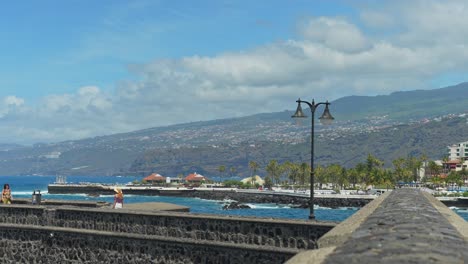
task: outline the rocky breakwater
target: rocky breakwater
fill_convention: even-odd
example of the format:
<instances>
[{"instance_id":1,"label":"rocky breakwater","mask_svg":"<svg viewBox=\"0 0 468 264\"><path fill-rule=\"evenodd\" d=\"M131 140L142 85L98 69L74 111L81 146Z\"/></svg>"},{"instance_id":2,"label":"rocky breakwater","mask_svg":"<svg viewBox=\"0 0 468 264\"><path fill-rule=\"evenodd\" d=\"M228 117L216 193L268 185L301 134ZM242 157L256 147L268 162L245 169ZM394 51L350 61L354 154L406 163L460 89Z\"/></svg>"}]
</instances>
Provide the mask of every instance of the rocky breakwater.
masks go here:
<instances>
[{"instance_id":1,"label":"rocky breakwater","mask_svg":"<svg viewBox=\"0 0 468 264\"><path fill-rule=\"evenodd\" d=\"M197 189L196 191L184 193L184 196L213 200L234 200L240 203L271 203L291 205L298 208L309 208L310 201L310 197L303 194L288 193L261 191L251 191L229 190L224 190L222 191L214 189L206 189L208 190ZM319 206L332 208L347 207L362 207L372 201L376 197L362 196L344 196L336 195L334 196L314 197L314 204Z\"/></svg>"},{"instance_id":2,"label":"rocky breakwater","mask_svg":"<svg viewBox=\"0 0 468 264\"><path fill-rule=\"evenodd\" d=\"M230 202L224 205L222 209L224 210L241 209L251 209L251 207L245 204L240 203L236 201L232 201L234 202Z\"/></svg>"}]
</instances>

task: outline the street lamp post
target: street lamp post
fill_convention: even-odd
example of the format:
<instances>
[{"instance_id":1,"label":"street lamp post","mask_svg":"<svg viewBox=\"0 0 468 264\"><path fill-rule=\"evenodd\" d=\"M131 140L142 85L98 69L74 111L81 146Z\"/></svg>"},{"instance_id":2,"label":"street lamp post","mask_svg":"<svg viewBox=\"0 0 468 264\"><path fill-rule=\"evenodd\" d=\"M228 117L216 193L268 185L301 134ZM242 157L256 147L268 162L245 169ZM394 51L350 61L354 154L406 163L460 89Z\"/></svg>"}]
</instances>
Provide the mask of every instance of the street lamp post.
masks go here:
<instances>
[{"instance_id":1,"label":"street lamp post","mask_svg":"<svg viewBox=\"0 0 468 264\"><path fill-rule=\"evenodd\" d=\"M314 210L314 178L315 174L314 167L314 119L315 111L319 105L325 105L324 111L322 115L319 119L322 124L327 125L331 124L334 119L332 115L330 114L328 106L331 104L328 101L324 102L316 103L313 99L311 103L303 101L299 98L296 102L298 103L297 109L292 118L306 118L307 116L303 113L301 103L305 103L310 107L311 113L311 159L310 164L311 162L310 183L310 210L309 219L315 219Z\"/></svg>"}]
</instances>

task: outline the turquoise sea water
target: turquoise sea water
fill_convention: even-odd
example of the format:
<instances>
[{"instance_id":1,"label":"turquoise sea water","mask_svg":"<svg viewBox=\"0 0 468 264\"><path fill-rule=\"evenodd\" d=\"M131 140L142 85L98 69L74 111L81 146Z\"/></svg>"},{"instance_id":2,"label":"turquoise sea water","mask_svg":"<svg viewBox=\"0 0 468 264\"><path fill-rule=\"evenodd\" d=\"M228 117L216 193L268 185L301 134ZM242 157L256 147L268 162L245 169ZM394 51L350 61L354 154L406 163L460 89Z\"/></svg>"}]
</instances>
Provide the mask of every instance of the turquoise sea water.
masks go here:
<instances>
[{"instance_id":1,"label":"turquoise sea water","mask_svg":"<svg viewBox=\"0 0 468 264\"><path fill-rule=\"evenodd\" d=\"M308 219L309 209L304 209L290 208L286 205L268 204L249 204L253 209L222 210L223 202L193 198L158 196L125 195L125 203L158 202L165 202L188 206L192 213L210 214L231 215L262 217L292 219ZM90 197L84 194L47 194L47 185L55 181L55 176L0 176L0 184L9 183L12 190L13 198L31 198L33 190L41 190L42 199L80 200L113 202L113 195L103 195L99 197ZM109 176L105 177L99 176L68 176L67 182L72 183L87 182L94 183L123 184L131 182L135 180L141 180L141 177L119 177ZM323 221L343 221L358 210L346 208L340 209L333 209L317 207L315 211L316 219ZM454 210L461 216L468 221L468 210Z\"/></svg>"}]
</instances>

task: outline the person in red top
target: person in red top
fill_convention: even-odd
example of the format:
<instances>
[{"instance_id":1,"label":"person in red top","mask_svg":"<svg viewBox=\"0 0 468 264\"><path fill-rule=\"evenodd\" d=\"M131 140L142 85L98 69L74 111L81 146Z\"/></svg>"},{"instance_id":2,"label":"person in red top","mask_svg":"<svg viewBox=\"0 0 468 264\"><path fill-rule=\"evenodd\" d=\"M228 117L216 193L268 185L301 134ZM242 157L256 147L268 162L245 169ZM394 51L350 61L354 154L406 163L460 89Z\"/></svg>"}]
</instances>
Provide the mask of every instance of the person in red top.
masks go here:
<instances>
[{"instance_id":1,"label":"person in red top","mask_svg":"<svg viewBox=\"0 0 468 264\"><path fill-rule=\"evenodd\" d=\"M115 188L114 191L115 193L114 198L113 209L119 209L123 208L123 194L121 189L119 188Z\"/></svg>"}]
</instances>

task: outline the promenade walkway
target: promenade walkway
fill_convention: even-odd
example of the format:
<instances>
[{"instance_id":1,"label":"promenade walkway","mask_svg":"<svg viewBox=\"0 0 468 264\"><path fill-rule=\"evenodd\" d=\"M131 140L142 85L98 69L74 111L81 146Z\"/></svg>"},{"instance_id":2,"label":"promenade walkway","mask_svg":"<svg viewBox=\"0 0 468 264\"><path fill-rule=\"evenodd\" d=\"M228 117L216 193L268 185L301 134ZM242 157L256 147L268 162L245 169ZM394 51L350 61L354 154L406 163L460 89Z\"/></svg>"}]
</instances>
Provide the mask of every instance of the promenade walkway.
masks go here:
<instances>
[{"instance_id":1,"label":"promenade walkway","mask_svg":"<svg viewBox=\"0 0 468 264\"><path fill-rule=\"evenodd\" d=\"M372 202L348 219L319 239L319 250L308 251L299 254L289 261L288 264L303 263L421 263L468 263L468 223L428 193L417 189L399 189L382 196Z\"/></svg>"}]
</instances>

